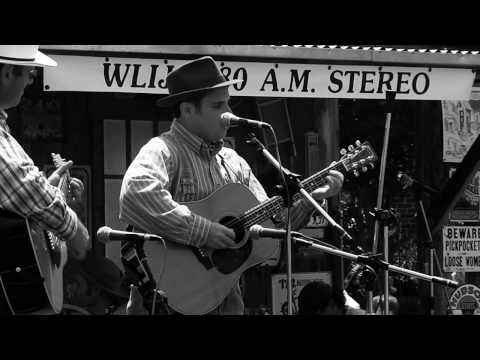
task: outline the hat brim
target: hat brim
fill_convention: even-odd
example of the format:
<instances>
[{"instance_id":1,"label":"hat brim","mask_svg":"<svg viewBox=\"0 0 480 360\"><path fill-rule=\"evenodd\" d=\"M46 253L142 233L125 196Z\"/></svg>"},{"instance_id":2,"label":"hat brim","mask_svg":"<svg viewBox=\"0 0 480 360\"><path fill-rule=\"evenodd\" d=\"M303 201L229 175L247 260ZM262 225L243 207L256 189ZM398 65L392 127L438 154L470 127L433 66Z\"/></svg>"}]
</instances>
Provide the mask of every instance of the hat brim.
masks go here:
<instances>
[{"instance_id":1,"label":"hat brim","mask_svg":"<svg viewBox=\"0 0 480 360\"><path fill-rule=\"evenodd\" d=\"M24 60L20 60L4 59L0 57L0 63L10 64L24 66L38 66L43 67L48 66L52 67L57 66L57 62L51 58L39 51L37 51L34 59L30 61Z\"/></svg>"},{"instance_id":2,"label":"hat brim","mask_svg":"<svg viewBox=\"0 0 480 360\"><path fill-rule=\"evenodd\" d=\"M156 101L156 105L160 107L169 107L185 99L198 92L205 91L211 89L223 87L238 83L244 81L238 79L236 80L232 80L220 83L210 87L202 88L181 92L171 95L162 98Z\"/></svg>"}]
</instances>

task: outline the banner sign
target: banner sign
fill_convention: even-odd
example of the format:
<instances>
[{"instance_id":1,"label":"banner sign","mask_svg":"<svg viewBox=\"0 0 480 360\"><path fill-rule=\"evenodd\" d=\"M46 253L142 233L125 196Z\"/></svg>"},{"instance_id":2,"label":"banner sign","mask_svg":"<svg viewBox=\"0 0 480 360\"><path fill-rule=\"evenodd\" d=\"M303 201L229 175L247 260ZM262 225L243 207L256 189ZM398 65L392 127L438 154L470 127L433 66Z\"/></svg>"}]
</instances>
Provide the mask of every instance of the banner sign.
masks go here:
<instances>
[{"instance_id":1,"label":"banner sign","mask_svg":"<svg viewBox=\"0 0 480 360\"><path fill-rule=\"evenodd\" d=\"M443 137L443 161L448 162L457 163L461 162L473 143L480 133L480 101L476 100L468 101L442 101Z\"/></svg>"},{"instance_id":2,"label":"banner sign","mask_svg":"<svg viewBox=\"0 0 480 360\"><path fill-rule=\"evenodd\" d=\"M445 272L476 272L480 271L480 227L476 226L445 226L443 229L443 268Z\"/></svg>"},{"instance_id":3,"label":"banner sign","mask_svg":"<svg viewBox=\"0 0 480 360\"><path fill-rule=\"evenodd\" d=\"M294 314L298 313L298 296L305 285L310 282L316 280L320 280L332 286L332 277L331 272L313 272L311 273L296 273L292 274L292 305ZM287 278L286 274L277 274L272 276L272 311L273 315L288 315L287 284Z\"/></svg>"},{"instance_id":4,"label":"banner sign","mask_svg":"<svg viewBox=\"0 0 480 360\"><path fill-rule=\"evenodd\" d=\"M331 98L385 99L387 90L396 91L396 99L415 100L469 100L475 73L470 69L449 69L445 68L333 65L281 63L270 62L216 61L227 80L240 79L244 81L230 86L230 96L276 97ZM189 60L103 57L59 55L49 55L59 63L57 67L44 69L44 90L52 91L114 92L164 94L168 93L165 79L167 74Z\"/></svg>"}]
</instances>

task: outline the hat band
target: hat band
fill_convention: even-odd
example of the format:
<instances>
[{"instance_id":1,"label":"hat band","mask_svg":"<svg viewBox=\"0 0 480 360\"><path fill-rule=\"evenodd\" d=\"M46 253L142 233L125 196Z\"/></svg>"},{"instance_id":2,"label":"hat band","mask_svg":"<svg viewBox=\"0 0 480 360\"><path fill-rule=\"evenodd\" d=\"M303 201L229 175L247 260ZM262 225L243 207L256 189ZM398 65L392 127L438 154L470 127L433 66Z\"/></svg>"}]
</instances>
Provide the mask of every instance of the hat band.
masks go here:
<instances>
[{"instance_id":1,"label":"hat band","mask_svg":"<svg viewBox=\"0 0 480 360\"><path fill-rule=\"evenodd\" d=\"M14 61L33 61L31 62L35 61L35 58L16 58L10 57L0 56L0 59Z\"/></svg>"}]
</instances>

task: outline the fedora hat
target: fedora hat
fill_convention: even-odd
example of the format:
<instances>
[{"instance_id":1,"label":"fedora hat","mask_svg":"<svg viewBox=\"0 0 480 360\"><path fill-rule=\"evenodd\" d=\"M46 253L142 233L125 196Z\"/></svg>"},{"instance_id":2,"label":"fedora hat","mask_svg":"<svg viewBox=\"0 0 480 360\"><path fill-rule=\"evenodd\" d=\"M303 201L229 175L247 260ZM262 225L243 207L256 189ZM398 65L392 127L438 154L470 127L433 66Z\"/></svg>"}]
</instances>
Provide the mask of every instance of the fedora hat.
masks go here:
<instances>
[{"instance_id":1,"label":"fedora hat","mask_svg":"<svg viewBox=\"0 0 480 360\"><path fill-rule=\"evenodd\" d=\"M227 81L211 56L205 56L182 65L167 75L166 84L170 95L157 100L156 105L162 107L169 107L199 92L211 89L222 87L241 82L242 80L233 80Z\"/></svg>"},{"instance_id":2,"label":"fedora hat","mask_svg":"<svg viewBox=\"0 0 480 360\"><path fill-rule=\"evenodd\" d=\"M0 45L0 63L12 64L16 65L29 66L57 66L56 60L55 61L38 50L39 45Z\"/></svg>"}]
</instances>

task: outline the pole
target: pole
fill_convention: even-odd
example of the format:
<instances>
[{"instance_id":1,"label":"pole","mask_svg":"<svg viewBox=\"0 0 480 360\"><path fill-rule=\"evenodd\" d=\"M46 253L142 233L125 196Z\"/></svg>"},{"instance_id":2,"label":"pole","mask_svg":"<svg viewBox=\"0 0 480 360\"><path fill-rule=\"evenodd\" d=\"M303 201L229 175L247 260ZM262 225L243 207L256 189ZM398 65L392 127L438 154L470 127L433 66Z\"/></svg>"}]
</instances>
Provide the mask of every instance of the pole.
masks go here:
<instances>
[{"instance_id":1,"label":"pole","mask_svg":"<svg viewBox=\"0 0 480 360\"><path fill-rule=\"evenodd\" d=\"M428 221L424 207L423 202L419 194L418 196L418 202L422 215L423 222L424 222L428 238L429 258L429 274L433 276L434 274L434 255L433 240ZM434 296L434 287L433 283L430 283L429 292L429 299L428 303L430 308L429 309L430 315L434 315L434 308L433 304Z\"/></svg>"},{"instance_id":2,"label":"pole","mask_svg":"<svg viewBox=\"0 0 480 360\"><path fill-rule=\"evenodd\" d=\"M394 101L396 93L393 91L386 91L386 104L387 110L383 145L380 169L379 176L379 181L377 197L377 209L382 209L383 201L383 197L384 181L387 157L388 152L389 136L393 101ZM380 223L378 219L376 219L374 229L374 236L372 250L373 255L377 252ZM373 313L373 292L371 289L367 294L367 313ZM384 289L388 292L387 287ZM388 273L385 275L388 276ZM388 299L385 300L388 302ZM387 230L388 233L388 227Z\"/></svg>"},{"instance_id":3,"label":"pole","mask_svg":"<svg viewBox=\"0 0 480 360\"><path fill-rule=\"evenodd\" d=\"M383 306L384 311L384 315L389 315L389 272L387 268L384 272L384 308ZM384 256L385 262L389 262L388 251L389 249L388 244L389 246L388 239L388 230L389 230L388 226L383 226L384 232Z\"/></svg>"}]
</instances>

